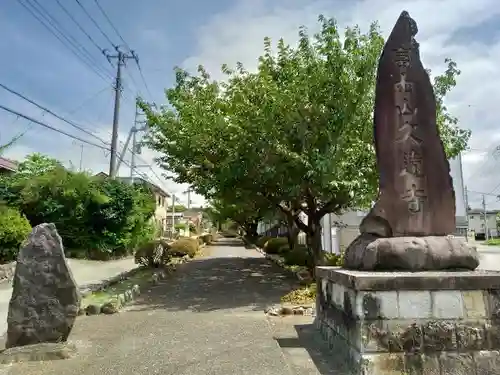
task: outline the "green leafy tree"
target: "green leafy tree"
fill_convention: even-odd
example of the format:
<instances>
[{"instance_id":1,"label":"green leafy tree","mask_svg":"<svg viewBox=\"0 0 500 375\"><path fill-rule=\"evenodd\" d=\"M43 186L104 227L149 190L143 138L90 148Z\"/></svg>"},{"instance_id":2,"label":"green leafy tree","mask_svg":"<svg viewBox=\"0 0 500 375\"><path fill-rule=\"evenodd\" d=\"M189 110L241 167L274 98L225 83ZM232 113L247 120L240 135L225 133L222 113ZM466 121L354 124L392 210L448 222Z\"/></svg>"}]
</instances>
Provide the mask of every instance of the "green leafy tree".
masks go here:
<instances>
[{"instance_id":1,"label":"green leafy tree","mask_svg":"<svg viewBox=\"0 0 500 375\"><path fill-rule=\"evenodd\" d=\"M312 37L301 27L298 46L293 47L280 40L275 51L270 40L266 37L257 72L249 72L239 63L235 70L223 65L224 80L214 81L201 66L198 76L191 76L185 71L177 70L175 87L166 91L170 106L155 112L143 104L152 131L148 144L162 155L158 160L163 168L176 173L176 182L189 183L197 193L231 202L236 195L247 202L253 200L264 207L269 204L278 207L291 225L295 224L306 233L316 264L322 261L320 219L329 212L340 213L347 209L368 207L376 195L378 181L373 144L373 110L376 68L384 41L376 24L372 24L367 34L361 33L358 27L348 28L341 37L334 20L320 17L320 31ZM448 68L444 75L436 77L434 87L438 103L438 122L448 157L453 157L466 147L471 132L458 128L456 119L449 114L444 104L444 97L455 84L455 78L459 73L454 62L447 59ZM308 222L303 222L299 217L301 210L307 214Z\"/></svg>"},{"instance_id":2,"label":"green leafy tree","mask_svg":"<svg viewBox=\"0 0 500 375\"><path fill-rule=\"evenodd\" d=\"M28 156L20 163L16 172L16 177L21 178L30 178L36 176L40 176L52 171L56 169L64 169L64 166L58 160L42 154L38 153L33 153Z\"/></svg>"},{"instance_id":3,"label":"green leafy tree","mask_svg":"<svg viewBox=\"0 0 500 375\"><path fill-rule=\"evenodd\" d=\"M140 184L130 185L116 180L93 177L88 174L69 171L61 166L59 162L41 155L35 155L21 163L21 170L4 179L0 189L0 198L10 206L16 208L25 215L33 226L46 222L52 222L56 225L67 249L74 251L76 255L102 259L124 255L155 235L151 221L155 206L153 194L147 187Z\"/></svg>"}]
</instances>

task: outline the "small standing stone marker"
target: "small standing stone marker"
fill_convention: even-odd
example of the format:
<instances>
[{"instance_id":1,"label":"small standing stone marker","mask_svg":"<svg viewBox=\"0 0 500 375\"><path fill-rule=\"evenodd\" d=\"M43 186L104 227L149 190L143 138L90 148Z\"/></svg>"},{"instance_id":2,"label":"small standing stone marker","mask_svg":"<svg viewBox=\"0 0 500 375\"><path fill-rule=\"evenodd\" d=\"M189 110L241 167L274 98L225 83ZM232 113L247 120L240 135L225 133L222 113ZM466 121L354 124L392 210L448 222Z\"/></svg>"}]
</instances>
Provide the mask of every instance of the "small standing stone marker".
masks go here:
<instances>
[{"instance_id":1,"label":"small standing stone marker","mask_svg":"<svg viewBox=\"0 0 500 375\"><path fill-rule=\"evenodd\" d=\"M63 244L54 224L45 223L34 227L27 241L21 248L17 260L13 283L13 290L10 302L7 321L8 325L6 348L30 345L42 343L61 343L66 342L76 319L80 307L81 297L76 283L65 258Z\"/></svg>"}]
</instances>

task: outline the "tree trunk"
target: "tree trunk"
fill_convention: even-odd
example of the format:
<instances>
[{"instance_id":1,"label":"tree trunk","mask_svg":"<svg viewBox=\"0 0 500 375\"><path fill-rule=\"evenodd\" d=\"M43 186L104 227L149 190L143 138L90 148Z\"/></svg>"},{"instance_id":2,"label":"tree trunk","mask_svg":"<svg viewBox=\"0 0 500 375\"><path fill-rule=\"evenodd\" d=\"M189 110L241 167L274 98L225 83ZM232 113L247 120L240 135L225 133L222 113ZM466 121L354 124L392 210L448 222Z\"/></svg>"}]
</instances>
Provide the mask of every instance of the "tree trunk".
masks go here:
<instances>
[{"instance_id":1,"label":"tree trunk","mask_svg":"<svg viewBox=\"0 0 500 375\"><path fill-rule=\"evenodd\" d=\"M293 214L288 213L286 214L287 230L287 237L290 250L294 250L298 242L298 235L300 231L300 230L295 221L294 216Z\"/></svg>"},{"instance_id":2,"label":"tree trunk","mask_svg":"<svg viewBox=\"0 0 500 375\"><path fill-rule=\"evenodd\" d=\"M312 254L313 260L313 275L315 272L315 267L324 263L324 259L322 245L322 237L321 216L312 214L314 215L308 215L308 220L307 243L310 250Z\"/></svg>"},{"instance_id":3,"label":"tree trunk","mask_svg":"<svg viewBox=\"0 0 500 375\"><path fill-rule=\"evenodd\" d=\"M249 238L251 240L257 239L258 235L257 231L258 223L257 221L253 221L255 222L246 223L244 227L245 232L248 239Z\"/></svg>"}]
</instances>

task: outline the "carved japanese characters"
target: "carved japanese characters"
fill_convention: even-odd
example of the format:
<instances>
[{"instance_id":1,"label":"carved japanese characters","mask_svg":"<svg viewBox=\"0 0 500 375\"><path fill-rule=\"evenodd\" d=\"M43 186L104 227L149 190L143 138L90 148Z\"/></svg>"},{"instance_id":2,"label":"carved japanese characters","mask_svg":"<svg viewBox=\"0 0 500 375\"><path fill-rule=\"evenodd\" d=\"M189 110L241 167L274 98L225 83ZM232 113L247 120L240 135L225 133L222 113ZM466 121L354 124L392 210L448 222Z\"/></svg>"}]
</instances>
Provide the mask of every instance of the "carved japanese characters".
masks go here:
<instances>
[{"instance_id":1,"label":"carved japanese characters","mask_svg":"<svg viewBox=\"0 0 500 375\"><path fill-rule=\"evenodd\" d=\"M375 204L360 226L360 235L346 249L343 267L361 270L409 270L416 271L454 269L460 268L473 270L479 265L477 250L458 238L454 242L447 236L455 232L455 196L448 162L436 123L436 104L432 84L420 60L419 46L414 37L417 32L416 22L404 11L400 16L384 47L378 66L374 115L374 134L379 180L379 195Z\"/></svg>"},{"instance_id":2,"label":"carved japanese characters","mask_svg":"<svg viewBox=\"0 0 500 375\"><path fill-rule=\"evenodd\" d=\"M447 235L455 232L455 200L452 182L449 172L449 166L436 124L436 107L433 89L429 77L420 60L418 43L414 39L417 29L416 23L403 11L387 41L379 62L374 117L375 141L378 167L380 172L379 194L378 201L361 227L363 231L383 236L404 236ZM384 221L387 229L371 231L369 222L376 216Z\"/></svg>"}]
</instances>

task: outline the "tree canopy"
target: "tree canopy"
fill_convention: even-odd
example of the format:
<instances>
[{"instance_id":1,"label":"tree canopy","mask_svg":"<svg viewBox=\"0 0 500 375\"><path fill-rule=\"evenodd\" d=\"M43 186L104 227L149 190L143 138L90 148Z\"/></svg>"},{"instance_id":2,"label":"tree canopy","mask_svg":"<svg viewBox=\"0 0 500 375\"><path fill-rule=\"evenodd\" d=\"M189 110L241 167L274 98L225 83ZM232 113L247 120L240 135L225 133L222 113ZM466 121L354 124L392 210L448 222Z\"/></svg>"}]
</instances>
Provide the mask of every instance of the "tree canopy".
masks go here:
<instances>
[{"instance_id":1,"label":"tree canopy","mask_svg":"<svg viewBox=\"0 0 500 375\"><path fill-rule=\"evenodd\" d=\"M271 40L266 38L256 71L249 71L239 62L234 69L222 65L223 79L215 81L201 65L196 76L177 68L175 86L165 91L168 103L157 112L142 102L151 132L147 144L162 155L157 159L161 167L175 173L177 182L190 184L197 193L221 201L253 207L278 207L309 236L313 248L318 248L319 223L323 215L330 212L339 213L346 209L368 207L375 198L378 180L373 143L373 107L377 64L384 42L376 22L364 34L357 26L349 28L341 36L335 20L319 16L320 31L311 36L305 28L300 28L298 45L293 46L280 39L274 48ZM450 115L444 103L445 95L456 85L455 78L460 73L454 61L446 59L447 69L443 75L435 77L434 83L438 112L438 124L448 157L454 157L467 146L470 132L457 127L457 119ZM303 210L309 217L305 224L295 214Z\"/></svg>"}]
</instances>

